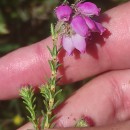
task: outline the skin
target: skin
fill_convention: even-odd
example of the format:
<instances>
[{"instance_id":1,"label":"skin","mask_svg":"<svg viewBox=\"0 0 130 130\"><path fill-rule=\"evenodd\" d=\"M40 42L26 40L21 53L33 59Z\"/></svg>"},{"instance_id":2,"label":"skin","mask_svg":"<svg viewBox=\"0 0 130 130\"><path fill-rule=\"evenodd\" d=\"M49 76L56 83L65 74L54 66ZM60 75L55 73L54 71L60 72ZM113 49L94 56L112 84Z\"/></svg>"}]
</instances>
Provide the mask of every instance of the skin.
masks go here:
<instances>
[{"instance_id":1,"label":"skin","mask_svg":"<svg viewBox=\"0 0 130 130\"><path fill-rule=\"evenodd\" d=\"M75 120L79 119L82 116L87 116L92 120L95 127L89 128L84 128L87 130L128 130L130 127L130 122L128 121L130 118L130 59L129 61L130 53L130 17L127 15L130 14L130 2L121 5L110 10L106 12L102 15L101 20L107 30L103 37L105 37L103 41L99 38L95 37L92 44L88 44L87 53L80 55L75 51L73 56L65 56L63 49L59 56L59 60L63 63L63 67L59 69L59 75L64 75L61 84L65 84L81 80L94 75L100 75L85 85L81 88L62 104L62 108L61 106L56 109L55 112L59 118L55 121L58 127L71 127L75 124ZM48 59L51 57L46 47L47 45L51 44L51 38L47 38L47 39L27 47L19 49L5 56L0 59L0 99L5 100L14 98L18 97L18 93L21 86L28 84L30 84L36 87L41 84L46 82L46 77L50 75L50 71L48 63ZM33 129L32 125L29 123L24 126L17 130ZM75 128L71 128L67 130L72 130Z\"/></svg>"}]
</instances>

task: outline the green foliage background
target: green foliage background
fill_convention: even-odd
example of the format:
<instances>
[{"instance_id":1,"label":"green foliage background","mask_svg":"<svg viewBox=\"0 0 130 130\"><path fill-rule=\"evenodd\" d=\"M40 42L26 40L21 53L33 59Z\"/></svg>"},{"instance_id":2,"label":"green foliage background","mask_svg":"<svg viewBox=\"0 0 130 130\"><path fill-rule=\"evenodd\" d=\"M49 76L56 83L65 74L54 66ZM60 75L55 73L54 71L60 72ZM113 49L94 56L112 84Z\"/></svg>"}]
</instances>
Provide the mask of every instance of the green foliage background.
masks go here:
<instances>
[{"instance_id":1,"label":"green foliage background","mask_svg":"<svg viewBox=\"0 0 130 130\"><path fill-rule=\"evenodd\" d=\"M1 57L10 52L18 48L32 44L43 39L48 36L49 36L50 32L50 23L53 22L55 23L55 16L53 12L54 8L58 5L64 1L62 0L0 0L0 55ZM8 101L0 101L0 130L12 130L16 129L26 122L26 111L20 99L14 99L16 100ZM129 1L127 0L89 0L97 4L104 11L115 6L124 2ZM71 92L77 89L79 85L83 84L81 81L80 83L76 83L70 86L70 85L64 87L64 91L61 96L60 94L59 96L63 101L65 97L66 97L71 94ZM44 106L41 106L41 97L37 94L38 100L38 108L40 109ZM16 123L14 120L18 114L23 120L24 121L16 119L20 123ZM70 3L74 2L74 0L69 0Z\"/></svg>"}]
</instances>

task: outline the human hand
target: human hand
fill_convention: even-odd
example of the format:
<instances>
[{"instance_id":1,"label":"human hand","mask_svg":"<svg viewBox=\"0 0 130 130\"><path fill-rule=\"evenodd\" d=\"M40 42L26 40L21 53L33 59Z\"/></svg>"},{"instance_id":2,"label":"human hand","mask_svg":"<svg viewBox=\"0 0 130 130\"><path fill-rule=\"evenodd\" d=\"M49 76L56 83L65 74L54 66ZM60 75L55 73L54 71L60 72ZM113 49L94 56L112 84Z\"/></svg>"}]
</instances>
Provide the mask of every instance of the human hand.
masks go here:
<instances>
[{"instance_id":1,"label":"human hand","mask_svg":"<svg viewBox=\"0 0 130 130\"><path fill-rule=\"evenodd\" d=\"M127 121L130 117L130 81L129 77L130 71L130 63L129 59L130 55L130 35L130 18L127 16L130 12L130 2L110 10L105 13L109 19L109 21L106 17L103 20L107 19L104 23L104 26L108 29L110 33L109 37L105 39L105 43L100 39L96 39L94 43L88 45L87 52L79 57L76 55L63 57L63 51L59 57L60 61L63 61L63 68L60 69L59 73L64 74L62 83L64 84L81 80L85 78L105 72L107 72L97 77L85 85L66 101L64 106L62 109L58 108L56 111L58 117L60 117L57 121L57 126L62 127L72 127L75 123L75 119L79 119L83 115L90 117L93 121L95 126L100 126L107 125L118 122ZM51 43L51 39L49 38L28 47L22 48L9 54L5 56L0 59L0 89L1 93L0 98L2 100L14 98L18 97L19 90L22 85L30 84L34 86L38 86L44 82L45 82L46 77L50 75L48 60L50 56L48 51L46 47L47 44ZM30 123L19 130L32 128ZM95 128L95 130L107 130L111 127L107 127L105 128ZM130 123L128 122L124 129L127 130L127 126L129 128ZM119 125L120 130L123 125ZM90 128L90 130L94 130L94 128Z\"/></svg>"}]
</instances>

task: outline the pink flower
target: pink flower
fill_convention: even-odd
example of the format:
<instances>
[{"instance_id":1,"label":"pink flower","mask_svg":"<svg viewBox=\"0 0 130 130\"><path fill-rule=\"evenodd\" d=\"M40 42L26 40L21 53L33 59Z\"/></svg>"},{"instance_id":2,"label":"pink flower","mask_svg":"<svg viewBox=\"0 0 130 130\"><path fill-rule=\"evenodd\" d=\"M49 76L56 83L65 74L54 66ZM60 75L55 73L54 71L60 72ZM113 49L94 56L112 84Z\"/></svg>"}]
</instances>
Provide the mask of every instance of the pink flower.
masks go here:
<instances>
[{"instance_id":1,"label":"pink flower","mask_svg":"<svg viewBox=\"0 0 130 130\"><path fill-rule=\"evenodd\" d=\"M78 34L76 34L72 36L72 40L75 48L81 52L82 53L84 53L86 49L86 37L83 37Z\"/></svg>"},{"instance_id":2,"label":"pink flower","mask_svg":"<svg viewBox=\"0 0 130 130\"><path fill-rule=\"evenodd\" d=\"M101 9L100 8L96 8L98 7L93 3L89 2L85 2L83 3L79 2L77 5L78 11L82 14L88 16L97 15L98 16L100 12Z\"/></svg>"},{"instance_id":3,"label":"pink flower","mask_svg":"<svg viewBox=\"0 0 130 130\"><path fill-rule=\"evenodd\" d=\"M86 49L86 38L79 35L80 34L76 34L74 35L70 36L72 37L67 36L63 36L63 42L62 40L63 46L63 48L67 51L68 55L71 55L73 50L76 48L78 50L82 53L84 53Z\"/></svg>"},{"instance_id":4,"label":"pink flower","mask_svg":"<svg viewBox=\"0 0 130 130\"><path fill-rule=\"evenodd\" d=\"M71 37L67 36L63 36L62 42L63 46L63 47L66 51L68 54L69 55L71 55L72 52L75 48L72 41Z\"/></svg>"},{"instance_id":5,"label":"pink flower","mask_svg":"<svg viewBox=\"0 0 130 130\"><path fill-rule=\"evenodd\" d=\"M63 21L69 21L70 17L72 13L72 10L70 6L66 5L61 5L59 6L58 6L55 10L58 20Z\"/></svg>"},{"instance_id":6,"label":"pink flower","mask_svg":"<svg viewBox=\"0 0 130 130\"><path fill-rule=\"evenodd\" d=\"M58 7L57 7L55 11L58 19L59 20L57 26L57 27L61 28L56 32L60 33L60 34L62 37L63 48L66 50L69 55L71 55L74 49L76 49L80 51L82 53L84 53L86 49L86 39L88 39L92 32L96 32L100 33L101 36L106 29L99 23L92 19L92 18L94 15L98 16L100 12L100 8L97 7L94 3L88 2L79 2L78 4L70 6L68 5L61 5Z\"/></svg>"},{"instance_id":7,"label":"pink flower","mask_svg":"<svg viewBox=\"0 0 130 130\"><path fill-rule=\"evenodd\" d=\"M87 26L85 21L82 16L78 15L74 17L71 22L72 29L77 33L82 36L87 36L89 33L88 26Z\"/></svg>"},{"instance_id":8,"label":"pink flower","mask_svg":"<svg viewBox=\"0 0 130 130\"><path fill-rule=\"evenodd\" d=\"M85 18L84 18L87 25L92 32L99 32L101 36L106 29L99 23L86 16Z\"/></svg>"}]
</instances>

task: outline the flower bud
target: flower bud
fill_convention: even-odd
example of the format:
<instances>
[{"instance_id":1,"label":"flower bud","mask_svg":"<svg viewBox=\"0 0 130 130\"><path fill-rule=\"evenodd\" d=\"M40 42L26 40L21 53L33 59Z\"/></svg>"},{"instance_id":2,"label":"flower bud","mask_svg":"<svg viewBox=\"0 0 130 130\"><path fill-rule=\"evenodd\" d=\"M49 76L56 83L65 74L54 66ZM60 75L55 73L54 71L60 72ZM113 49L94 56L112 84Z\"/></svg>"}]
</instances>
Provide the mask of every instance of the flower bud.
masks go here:
<instances>
[{"instance_id":1,"label":"flower bud","mask_svg":"<svg viewBox=\"0 0 130 130\"><path fill-rule=\"evenodd\" d=\"M72 13L72 10L70 6L66 5L61 5L59 6L55 9L55 11L56 15L58 19L58 20L63 21L69 21L70 17Z\"/></svg>"}]
</instances>

